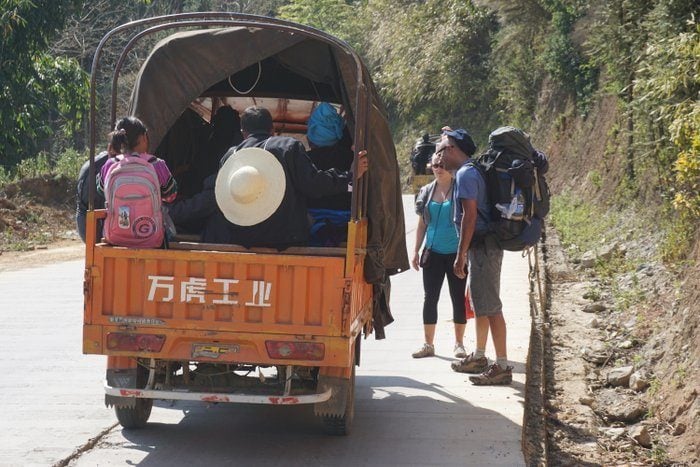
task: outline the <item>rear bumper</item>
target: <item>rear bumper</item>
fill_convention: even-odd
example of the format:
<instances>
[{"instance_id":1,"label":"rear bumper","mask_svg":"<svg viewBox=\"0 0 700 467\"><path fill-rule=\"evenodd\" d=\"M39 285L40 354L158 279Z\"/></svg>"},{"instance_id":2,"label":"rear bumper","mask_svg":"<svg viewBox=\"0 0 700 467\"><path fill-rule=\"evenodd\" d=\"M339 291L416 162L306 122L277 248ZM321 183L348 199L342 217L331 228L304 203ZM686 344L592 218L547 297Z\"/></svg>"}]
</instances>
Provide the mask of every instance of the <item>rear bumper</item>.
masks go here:
<instances>
[{"instance_id":1,"label":"rear bumper","mask_svg":"<svg viewBox=\"0 0 700 467\"><path fill-rule=\"evenodd\" d=\"M104 387L107 395L116 397L195 401L214 403L234 403L280 405L314 404L327 401L331 398L333 391L329 389L322 393L298 395L287 395L271 394L267 395L255 394L227 393L210 393L198 392L119 388L109 386L105 380Z\"/></svg>"}]
</instances>

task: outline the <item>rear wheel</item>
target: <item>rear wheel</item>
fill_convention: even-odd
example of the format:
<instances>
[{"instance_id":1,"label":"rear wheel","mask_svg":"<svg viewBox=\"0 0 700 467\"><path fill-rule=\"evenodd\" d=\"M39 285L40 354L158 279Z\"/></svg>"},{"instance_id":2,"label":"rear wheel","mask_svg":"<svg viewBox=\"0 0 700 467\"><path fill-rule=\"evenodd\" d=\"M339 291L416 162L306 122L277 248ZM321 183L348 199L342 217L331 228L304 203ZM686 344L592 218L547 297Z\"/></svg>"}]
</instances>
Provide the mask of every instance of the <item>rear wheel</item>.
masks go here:
<instances>
[{"instance_id":1,"label":"rear wheel","mask_svg":"<svg viewBox=\"0 0 700 467\"><path fill-rule=\"evenodd\" d=\"M136 429L145 427L150 416L153 404L153 399L135 398L135 405L133 408L127 407L121 407L115 406L115 411L117 419L122 427L128 429Z\"/></svg>"},{"instance_id":2,"label":"rear wheel","mask_svg":"<svg viewBox=\"0 0 700 467\"><path fill-rule=\"evenodd\" d=\"M131 404L132 401L126 398L120 398L125 403L119 404L115 404L115 414L121 426L127 429L137 429L145 427L152 411L153 403L153 399L137 398L133 399L134 405ZM148 382L149 369L143 364L138 364L136 371L136 388L144 388Z\"/></svg>"},{"instance_id":3,"label":"rear wheel","mask_svg":"<svg viewBox=\"0 0 700 467\"><path fill-rule=\"evenodd\" d=\"M346 392L345 411L343 415L325 415L322 417L326 433L330 435L339 436L349 435L354 416L354 398L355 376L355 366L353 363L351 375L348 385L348 389Z\"/></svg>"}]
</instances>

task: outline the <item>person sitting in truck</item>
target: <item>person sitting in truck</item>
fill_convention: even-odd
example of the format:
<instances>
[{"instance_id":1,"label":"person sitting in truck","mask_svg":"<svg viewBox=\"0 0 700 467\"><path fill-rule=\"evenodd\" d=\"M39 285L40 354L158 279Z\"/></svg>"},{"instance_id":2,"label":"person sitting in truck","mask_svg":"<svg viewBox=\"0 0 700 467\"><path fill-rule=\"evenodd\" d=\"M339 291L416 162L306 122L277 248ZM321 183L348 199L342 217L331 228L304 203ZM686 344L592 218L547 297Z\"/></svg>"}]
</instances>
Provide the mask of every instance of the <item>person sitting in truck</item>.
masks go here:
<instances>
[{"instance_id":1,"label":"person sitting in truck","mask_svg":"<svg viewBox=\"0 0 700 467\"><path fill-rule=\"evenodd\" d=\"M196 175L196 180L192 185L197 187L195 192L179 196L175 202L166 206L169 214L179 234L196 235L201 235L204 225L203 221L217 209L213 190L216 176L222 156L233 146L240 144L243 139L240 127L240 115L231 105L224 105L217 110L211 120L211 131L202 145L196 159L196 167L192 170Z\"/></svg>"},{"instance_id":2,"label":"person sitting in truck","mask_svg":"<svg viewBox=\"0 0 700 467\"><path fill-rule=\"evenodd\" d=\"M313 111L307 123L307 138L310 148L308 152L309 156L316 167L321 170L333 169L347 171L351 169L353 158L352 144L345 122L333 106L323 101ZM308 200L309 213L313 220L310 245L315 246L337 246L347 239L347 224L350 219L350 213L352 192L345 192L339 194L318 198L312 198Z\"/></svg>"},{"instance_id":3,"label":"person sitting in truck","mask_svg":"<svg viewBox=\"0 0 700 467\"><path fill-rule=\"evenodd\" d=\"M165 161L147 153L149 145L148 132L142 121L133 116L128 116L119 120L115 126L115 130L110 134L111 140L110 144L115 153L136 156L149 161L153 165L160 184L161 198L164 203L172 202L176 198L178 191L177 184L170 171ZM97 192L104 197L104 184L111 167L118 161L116 157L107 160L97 177Z\"/></svg>"},{"instance_id":4,"label":"person sitting in truck","mask_svg":"<svg viewBox=\"0 0 700 467\"><path fill-rule=\"evenodd\" d=\"M219 210L207 223L203 237L205 242L238 244L248 247L273 247L281 250L291 246L306 246L311 235L307 209L309 199L344 193L352 189L353 174L347 171L317 169L309 157L301 141L293 138L273 135L273 120L270 112L266 108L253 106L246 109L241 116L241 128L245 139L239 146L230 149L222 159L215 189ZM260 219L255 215L260 207L253 198L243 202L227 199L236 188L230 184L234 176L222 176L222 172L231 158L235 160L237 152L247 148L260 148L270 153L283 168L283 177L276 186L284 185L284 191L278 206L270 216ZM365 150L358 154L358 177L362 176L369 166Z\"/></svg>"},{"instance_id":5,"label":"person sitting in truck","mask_svg":"<svg viewBox=\"0 0 700 467\"><path fill-rule=\"evenodd\" d=\"M314 109L307 123L307 138L310 148L308 154L315 166L321 170L334 169L344 171L350 171L353 160L353 153L350 138L344 121L333 106L323 101ZM345 211L350 210L351 198L351 192L345 192L335 195L309 199L308 204L309 208L327 209Z\"/></svg>"},{"instance_id":6,"label":"person sitting in truck","mask_svg":"<svg viewBox=\"0 0 700 467\"><path fill-rule=\"evenodd\" d=\"M84 243L86 239L86 217L89 205L89 185L88 181L90 161L88 160L82 166L79 172L76 189L76 225L78 233ZM116 155L116 154L109 143L107 150L99 153L94 159L95 171L96 175L100 173L101 169L108 160ZM104 209L105 205L105 200L103 194L99 193L95 193L94 202L94 209ZM97 227L96 238L101 239L104 220L97 220Z\"/></svg>"},{"instance_id":7,"label":"person sitting in truck","mask_svg":"<svg viewBox=\"0 0 700 467\"><path fill-rule=\"evenodd\" d=\"M216 174L220 166L221 159L231 147L237 146L242 142L243 138L241 131L239 113L228 104L219 108L211 119L211 133L203 144L203 147L197 159L197 171L199 175L200 183L200 190L205 179L211 175Z\"/></svg>"},{"instance_id":8,"label":"person sitting in truck","mask_svg":"<svg viewBox=\"0 0 700 467\"><path fill-rule=\"evenodd\" d=\"M211 125L191 108L187 108L176 120L167 132L153 154L166 161L178 187L178 196L189 197L201 190L203 177L198 174L199 155L207 139L211 133Z\"/></svg>"}]
</instances>

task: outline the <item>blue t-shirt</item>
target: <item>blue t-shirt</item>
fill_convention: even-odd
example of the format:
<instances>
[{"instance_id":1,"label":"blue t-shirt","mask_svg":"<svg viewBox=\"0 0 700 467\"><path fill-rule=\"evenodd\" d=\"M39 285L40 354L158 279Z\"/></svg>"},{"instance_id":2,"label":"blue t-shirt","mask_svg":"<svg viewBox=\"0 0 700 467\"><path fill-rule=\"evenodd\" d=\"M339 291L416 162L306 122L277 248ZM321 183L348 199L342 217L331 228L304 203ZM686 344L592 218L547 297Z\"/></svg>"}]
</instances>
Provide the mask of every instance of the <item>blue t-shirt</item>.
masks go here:
<instances>
[{"instance_id":1,"label":"blue t-shirt","mask_svg":"<svg viewBox=\"0 0 700 467\"><path fill-rule=\"evenodd\" d=\"M456 253L458 245L458 236L451 218L452 200L447 200L442 203L431 200L428 205L430 216L430 221L426 231L426 240L425 245L429 247L437 253L444 254Z\"/></svg>"},{"instance_id":2,"label":"blue t-shirt","mask_svg":"<svg viewBox=\"0 0 700 467\"><path fill-rule=\"evenodd\" d=\"M453 198L456 205L454 222L458 232L459 231L463 214L461 199L472 200L477 200L477 209L476 232L486 232L488 228L490 213L485 181L477 169L468 162L461 167L457 171L455 175L455 187L453 193Z\"/></svg>"}]
</instances>

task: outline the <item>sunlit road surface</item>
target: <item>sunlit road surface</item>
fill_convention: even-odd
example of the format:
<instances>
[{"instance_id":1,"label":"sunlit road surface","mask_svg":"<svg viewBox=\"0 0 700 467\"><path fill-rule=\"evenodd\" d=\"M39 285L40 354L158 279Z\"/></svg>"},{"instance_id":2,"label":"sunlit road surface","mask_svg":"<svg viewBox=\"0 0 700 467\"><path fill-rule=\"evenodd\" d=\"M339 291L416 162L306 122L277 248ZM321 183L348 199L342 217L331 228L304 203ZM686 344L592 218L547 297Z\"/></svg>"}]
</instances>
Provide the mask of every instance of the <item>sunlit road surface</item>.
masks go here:
<instances>
[{"instance_id":1,"label":"sunlit road surface","mask_svg":"<svg viewBox=\"0 0 700 467\"><path fill-rule=\"evenodd\" d=\"M373 335L362 342L362 358L356 381L356 411L352 434L346 437L327 437L309 407L282 407L156 402L147 429L127 431L118 426L104 434L95 445L72 457L69 466L124 465L162 466L183 465L337 465L441 465L445 466L524 465L521 442L525 380L524 370L529 334L529 313L527 295L527 261L518 253L507 253L503 265L502 295L508 328L509 356L515 366L514 383L508 387L473 387L465 375L451 371L453 336L450 304L445 283L440 303L436 343L437 357L415 360L410 355L422 345L422 285L420 272L408 271L393 277L391 304L395 322L386 328L387 339L376 342ZM0 353L0 390L4 411L0 421L0 465L49 465L62 460L116 422L113 412L103 405L104 357L81 355L82 293L82 261L73 261L35 269L0 273L0 315L4 337ZM412 252L416 220L410 195L404 197L408 245ZM474 328L471 320L467 328L469 352L474 346ZM487 356L495 358L489 341Z\"/></svg>"}]
</instances>

